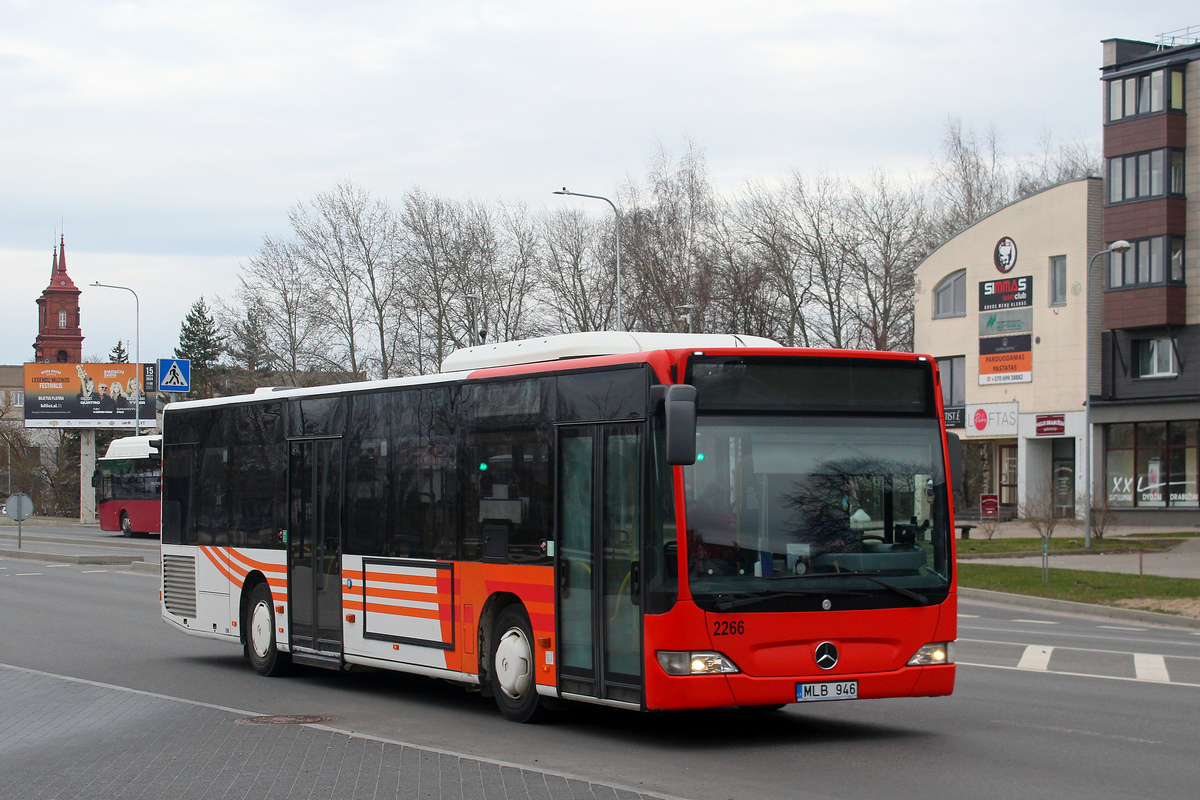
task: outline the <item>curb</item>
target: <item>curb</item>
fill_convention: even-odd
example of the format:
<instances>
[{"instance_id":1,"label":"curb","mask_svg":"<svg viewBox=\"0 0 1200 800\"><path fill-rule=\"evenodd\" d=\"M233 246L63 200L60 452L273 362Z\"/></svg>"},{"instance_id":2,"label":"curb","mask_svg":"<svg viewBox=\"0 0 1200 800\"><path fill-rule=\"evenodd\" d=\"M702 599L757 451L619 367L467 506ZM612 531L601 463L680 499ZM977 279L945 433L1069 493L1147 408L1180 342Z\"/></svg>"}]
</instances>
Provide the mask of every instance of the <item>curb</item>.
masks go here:
<instances>
[{"instance_id":1,"label":"curb","mask_svg":"<svg viewBox=\"0 0 1200 800\"><path fill-rule=\"evenodd\" d=\"M84 565L115 566L115 565L126 566L145 561L142 556L79 555L54 554L12 549L0 549L0 557L28 560L44 561L52 563L66 563Z\"/></svg>"},{"instance_id":2,"label":"curb","mask_svg":"<svg viewBox=\"0 0 1200 800\"><path fill-rule=\"evenodd\" d=\"M160 564L153 562L135 561L129 565L130 569L134 572L158 575L161 573L161 569Z\"/></svg>"},{"instance_id":3,"label":"curb","mask_svg":"<svg viewBox=\"0 0 1200 800\"><path fill-rule=\"evenodd\" d=\"M1179 627L1193 629L1200 629L1200 619L1159 612L1114 607L994 591L959 587L958 594L961 599L982 601L1089 616L1129 621L1135 621L1170 627Z\"/></svg>"}]
</instances>

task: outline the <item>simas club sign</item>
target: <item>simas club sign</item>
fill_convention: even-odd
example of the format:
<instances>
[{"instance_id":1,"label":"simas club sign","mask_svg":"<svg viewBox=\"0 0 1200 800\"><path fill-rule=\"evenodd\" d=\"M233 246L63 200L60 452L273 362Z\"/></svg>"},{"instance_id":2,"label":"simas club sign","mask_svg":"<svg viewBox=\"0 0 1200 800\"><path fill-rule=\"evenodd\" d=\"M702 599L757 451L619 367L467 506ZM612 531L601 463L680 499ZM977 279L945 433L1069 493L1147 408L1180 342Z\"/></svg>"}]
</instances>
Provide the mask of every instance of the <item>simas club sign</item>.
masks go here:
<instances>
[{"instance_id":1,"label":"simas club sign","mask_svg":"<svg viewBox=\"0 0 1200 800\"><path fill-rule=\"evenodd\" d=\"M1025 275L1016 277L980 282L979 287L979 308L980 312L996 311L1015 308L1031 307L1033 303L1032 290L1032 276Z\"/></svg>"}]
</instances>

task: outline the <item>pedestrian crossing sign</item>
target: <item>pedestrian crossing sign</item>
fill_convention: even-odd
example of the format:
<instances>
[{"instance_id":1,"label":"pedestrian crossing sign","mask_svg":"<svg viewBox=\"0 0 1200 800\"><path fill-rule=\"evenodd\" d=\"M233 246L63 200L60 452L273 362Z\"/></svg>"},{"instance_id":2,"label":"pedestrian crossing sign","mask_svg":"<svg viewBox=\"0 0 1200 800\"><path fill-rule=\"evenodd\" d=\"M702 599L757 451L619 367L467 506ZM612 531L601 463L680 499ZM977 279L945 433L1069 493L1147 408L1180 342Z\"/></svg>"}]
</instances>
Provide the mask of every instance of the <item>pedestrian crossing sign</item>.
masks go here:
<instances>
[{"instance_id":1,"label":"pedestrian crossing sign","mask_svg":"<svg viewBox=\"0 0 1200 800\"><path fill-rule=\"evenodd\" d=\"M186 393L190 391L190 360L177 358L171 359L158 359L158 392L171 392Z\"/></svg>"}]
</instances>

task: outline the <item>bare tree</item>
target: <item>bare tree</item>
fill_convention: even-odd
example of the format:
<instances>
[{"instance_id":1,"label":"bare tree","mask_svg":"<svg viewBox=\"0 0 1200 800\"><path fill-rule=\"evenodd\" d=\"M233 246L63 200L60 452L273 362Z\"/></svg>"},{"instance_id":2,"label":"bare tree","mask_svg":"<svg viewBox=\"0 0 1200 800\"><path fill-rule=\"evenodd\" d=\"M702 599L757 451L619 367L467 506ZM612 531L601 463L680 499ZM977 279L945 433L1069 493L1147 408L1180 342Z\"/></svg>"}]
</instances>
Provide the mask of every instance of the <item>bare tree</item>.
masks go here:
<instances>
[{"instance_id":1,"label":"bare tree","mask_svg":"<svg viewBox=\"0 0 1200 800\"><path fill-rule=\"evenodd\" d=\"M982 134L964 128L961 119L951 116L947 119L941 143L941 154L932 162L933 188L940 205L939 239L946 239L1013 199L1012 184L997 130L992 125Z\"/></svg>"},{"instance_id":2,"label":"bare tree","mask_svg":"<svg viewBox=\"0 0 1200 800\"><path fill-rule=\"evenodd\" d=\"M540 218L538 232L543 248L537 272L537 283L541 286L543 304L547 307L547 325L561 332L601 331L611 329L615 323L615 270L610 264L610 255L614 253L613 228L600 223L592 222L581 208L558 208Z\"/></svg>"},{"instance_id":3,"label":"bare tree","mask_svg":"<svg viewBox=\"0 0 1200 800\"><path fill-rule=\"evenodd\" d=\"M1039 132L1033 151L1020 160L1016 166L1015 179L1015 195L1024 196L1064 181L1102 174L1103 159L1086 140L1080 137L1067 142L1056 141L1049 127L1043 127Z\"/></svg>"},{"instance_id":4,"label":"bare tree","mask_svg":"<svg viewBox=\"0 0 1200 800\"><path fill-rule=\"evenodd\" d=\"M760 265L774 298L774 314L782 343L789 346L810 346L811 340L806 310L812 300L814 288L811 274L804 266L791 210L783 190L773 190L760 183L752 183L747 185L741 198L735 207L737 222L746 243L747 257Z\"/></svg>"}]
</instances>

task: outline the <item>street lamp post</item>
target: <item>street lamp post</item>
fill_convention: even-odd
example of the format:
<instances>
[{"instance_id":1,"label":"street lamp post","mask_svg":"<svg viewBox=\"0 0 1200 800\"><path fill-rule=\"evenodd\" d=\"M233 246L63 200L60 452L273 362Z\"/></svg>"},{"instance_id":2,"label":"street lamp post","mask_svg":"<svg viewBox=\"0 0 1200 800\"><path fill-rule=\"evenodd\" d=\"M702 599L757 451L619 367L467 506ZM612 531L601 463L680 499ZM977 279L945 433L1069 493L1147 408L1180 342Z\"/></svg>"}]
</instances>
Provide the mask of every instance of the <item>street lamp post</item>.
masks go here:
<instances>
[{"instance_id":1,"label":"street lamp post","mask_svg":"<svg viewBox=\"0 0 1200 800\"><path fill-rule=\"evenodd\" d=\"M552 194L582 197L586 198L602 200L608 203L612 208L616 216L616 274L617 330L624 331L622 311L621 288L621 257L620 238L621 216L619 211L613 202L607 197L596 195L573 192L564 187L559 191L554 191Z\"/></svg>"},{"instance_id":2,"label":"street lamp post","mask_svg":"<svg viewBox=\"0 0 1200 800\"><path fill-rule=\"evenodd\" d=\"M97 281L89 285L98 287L119 289L130 291L135 299L135 367L137 371L136 380L139 388L138 395L134 402L135 414L135 435L140 435L140 409L146 393L143 378L142 366L140 359L140 302L136 293L132 288L123 286L104 284Z\"/></svg>"},{"instance_id":3,"label":"street lamp post","mask_svg":"<svg viewBox=\"0 0 1200 800\"><path fill-rule=\"evenodd\" d=\"M1090 370L1091 272L1095 261L1101 256L1113 253L1126 253L1133 247L1127 240L1116 240L1107 248L1094 254L1089 261L1085 273L1085 334L1084 359L1085 399L1084 435L1085 445L1084 449L1085 469L1085 549L1091 549L1093 485L1092 468L1093 461L1091 441L1090 395Z\"/></svg>"}]
</instances>

